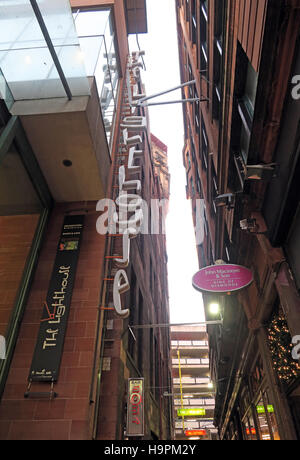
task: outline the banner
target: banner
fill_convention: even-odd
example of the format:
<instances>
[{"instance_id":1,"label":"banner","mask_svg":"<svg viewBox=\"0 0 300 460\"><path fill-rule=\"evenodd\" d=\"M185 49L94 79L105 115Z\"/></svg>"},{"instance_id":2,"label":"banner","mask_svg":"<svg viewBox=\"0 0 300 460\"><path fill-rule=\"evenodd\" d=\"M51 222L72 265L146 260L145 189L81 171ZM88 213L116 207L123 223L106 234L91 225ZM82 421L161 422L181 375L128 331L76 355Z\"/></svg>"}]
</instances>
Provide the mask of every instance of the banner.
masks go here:
<instances>
[{"instance_id":1,"label":"banner","mask_svg":"<svg viewBox=\"0 0 300 460\"><path fill-rule=\"evenodd\" d=\"M80 215L73 215L65 217L58 246L47 296L44 303L42 316L35 350L28 379L30 381L57 381L64 342L66 326L69 313L74 282L84 221L84 216Z\"/></svg>"},{"instance_id":2,"label":"banner","mask_svg":"<svg viewBox=\"0 0 300 460\"><path fill-rule=\"evenodd\" d=\"M128 388L127 411L127 425L126 436L144 436L144 378L139 378L137 379L128 379Z\"/></svg>"}]
</instances>

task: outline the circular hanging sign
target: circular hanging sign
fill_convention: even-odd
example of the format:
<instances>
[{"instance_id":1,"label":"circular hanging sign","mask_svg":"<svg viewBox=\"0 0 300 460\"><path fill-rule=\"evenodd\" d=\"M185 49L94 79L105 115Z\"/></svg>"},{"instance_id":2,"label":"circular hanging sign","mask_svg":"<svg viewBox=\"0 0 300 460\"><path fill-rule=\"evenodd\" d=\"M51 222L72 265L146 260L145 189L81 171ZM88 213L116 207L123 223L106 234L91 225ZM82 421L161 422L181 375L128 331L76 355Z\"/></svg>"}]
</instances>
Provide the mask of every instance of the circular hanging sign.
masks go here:
<instances>
[{"instance_id":1,"label":"circular hanging sign","mask_svg":"<svg viewBox=\"0 0 300 460\"><path fill-rule=\"evenodd\" d=\"M214 265L203 268L194 275L192 281L193 287L201 292L224 293L238 291L246 287L252 283L253 279L252 271L242 266L227 264L222 264L220 265Z\"/></svg>"}]
</instances>

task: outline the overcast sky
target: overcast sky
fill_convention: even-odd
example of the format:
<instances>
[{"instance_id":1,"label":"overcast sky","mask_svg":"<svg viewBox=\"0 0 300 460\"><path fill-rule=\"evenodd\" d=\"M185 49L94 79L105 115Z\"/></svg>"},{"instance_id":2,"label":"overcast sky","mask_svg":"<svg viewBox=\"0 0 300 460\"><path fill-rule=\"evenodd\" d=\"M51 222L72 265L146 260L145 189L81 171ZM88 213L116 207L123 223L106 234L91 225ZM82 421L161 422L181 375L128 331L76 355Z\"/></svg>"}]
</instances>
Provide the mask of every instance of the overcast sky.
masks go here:
<instances>
[{"instance_id":1,"label":"overcast sky","mask_svg":"<svg viewBox=\"0 0 300 460\"><path fill-rule=\"evenodd\" d=\"M171 177L171 195L166 226L167 230L167 243L171 323L188 322L198 322L204 320L202 297L192 286L192 277L198 269L198 265L192 217L191 204L186 198L185 186L186 178L182 157L182 151L184 144L182 109L181 103L150 107L150 128L152 133L168 146L168 160ZM138 36L140 46L146 53L144 58L147 72L143 72L142 79L145 84L147 96L178 86L180 81L176 27L175 0L147 0L148 34L142 34ZM181 90L156 98L152 102L181 99ZM131 43L132 50L137 50L136 40L132 36Z\"/></svg>"}]
</instances>

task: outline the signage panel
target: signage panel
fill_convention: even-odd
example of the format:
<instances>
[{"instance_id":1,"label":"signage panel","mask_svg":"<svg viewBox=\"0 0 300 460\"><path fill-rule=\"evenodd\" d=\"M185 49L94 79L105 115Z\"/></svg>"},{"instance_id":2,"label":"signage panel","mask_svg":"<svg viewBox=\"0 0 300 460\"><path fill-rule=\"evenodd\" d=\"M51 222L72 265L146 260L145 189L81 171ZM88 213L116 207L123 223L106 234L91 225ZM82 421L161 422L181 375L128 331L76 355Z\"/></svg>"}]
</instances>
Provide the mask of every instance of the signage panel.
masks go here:
<instances>
[{"instance_id":1,"label":"signage panel","mask_svg":"<svg viewBox=\"0 0 300 460\"><path fill-rule=\"evenodd\" d=\"M253 279L253 275L251 271L245 267L237 265L227 264L220 265L215 265L206 267L197 272L193 277L192 283L194 288L202 292L222 293L238 291L246 287L252 283Z\"/></svg>"},{"instance_id":2,"label":"signage panel","mask_svg":"<svg viewBox=\"0 0 300 460\"><path fill-rule=\"evenodd\" d=\"M264 405L258 405L256 406L257 410L258 411L256 412L260 414L265 413L265 409ZM267 410L269 413L273 413L274 412L274 408L273 405L267 405Z\"/></svg>"},{"instance_id":3,"label":"signage panel","mask_svg":"<svg viewBox=\"0 0 300 460\"><path fill-rule=\"evenodd\" d=\"M177 414L179 417L188 416L205 416L206 414L206 410L203 408L192 408L188 409L179 409L177 410Z\"/></svg>"},{"instance_id":4,"label":"signage panel","mask_svg":"<svg viewBox=\"0 0 300 460\"><path fill-rule=\"evenodd\" d=\"M72 293L79 252L81 238L84 220L84 216L80 215L73 215L65 217L57 249L54 265L46 299L44 303L42 315L36 346L28 378L29 381L57 381L63 348L65 333L71 302Z\"/></svg>"},{"instance_id":5,"label":"signage panel","mask_svg":"<svg viewBox=\"0 0 300 460\"><path fill-rule=\"evenodd\" d=\"M131 437L132 436L144 436L144 378L139 378L135 379L128 379L128 387L127 410L127 426L126 435Z\"/></svg>"},{"instance_id":6,"label":"signage panel","mask_svg":"<svg viewBox=\"0 0 300 460\"><path fill-rule=\"evenodd\" d=\"M206 436L207 434L206 430L201 429L199 430L187 430L186 429L185 434L187 437L194 436Z\"/></svg>"}]
</instances>

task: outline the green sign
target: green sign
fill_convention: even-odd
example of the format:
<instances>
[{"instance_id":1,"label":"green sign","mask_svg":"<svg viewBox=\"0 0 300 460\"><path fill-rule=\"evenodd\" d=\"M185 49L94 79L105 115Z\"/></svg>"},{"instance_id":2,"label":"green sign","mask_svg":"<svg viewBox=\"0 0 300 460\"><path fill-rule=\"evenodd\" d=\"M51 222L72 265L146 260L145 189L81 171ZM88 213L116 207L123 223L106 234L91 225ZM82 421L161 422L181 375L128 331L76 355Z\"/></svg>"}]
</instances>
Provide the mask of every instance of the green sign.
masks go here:
<instances>
[{"instance_id":1,"label":"green sign","mask_svg":"<svg viewBox=\"0 0 300 460\"><path fill-rule=\"evenodd\" d=\"M257 411L260 414L265 413L265 409L264 405L258 405L257 407L256 405ZM273 405L267 405L267 411L270 413L274 413L274 409Z\"/></svg>"},{"instance_id":2,"label":"green sign","mask_svg":"<svg viewBox=\"0 0 300 460\"><path fill-rule=\"evenodd\" d=\"M203 408L195 408L191 409L179 409L177 410L177 414L179 417L188 416L205 416L206 414L206 410Z\"/></svg>"}]
</instances>

